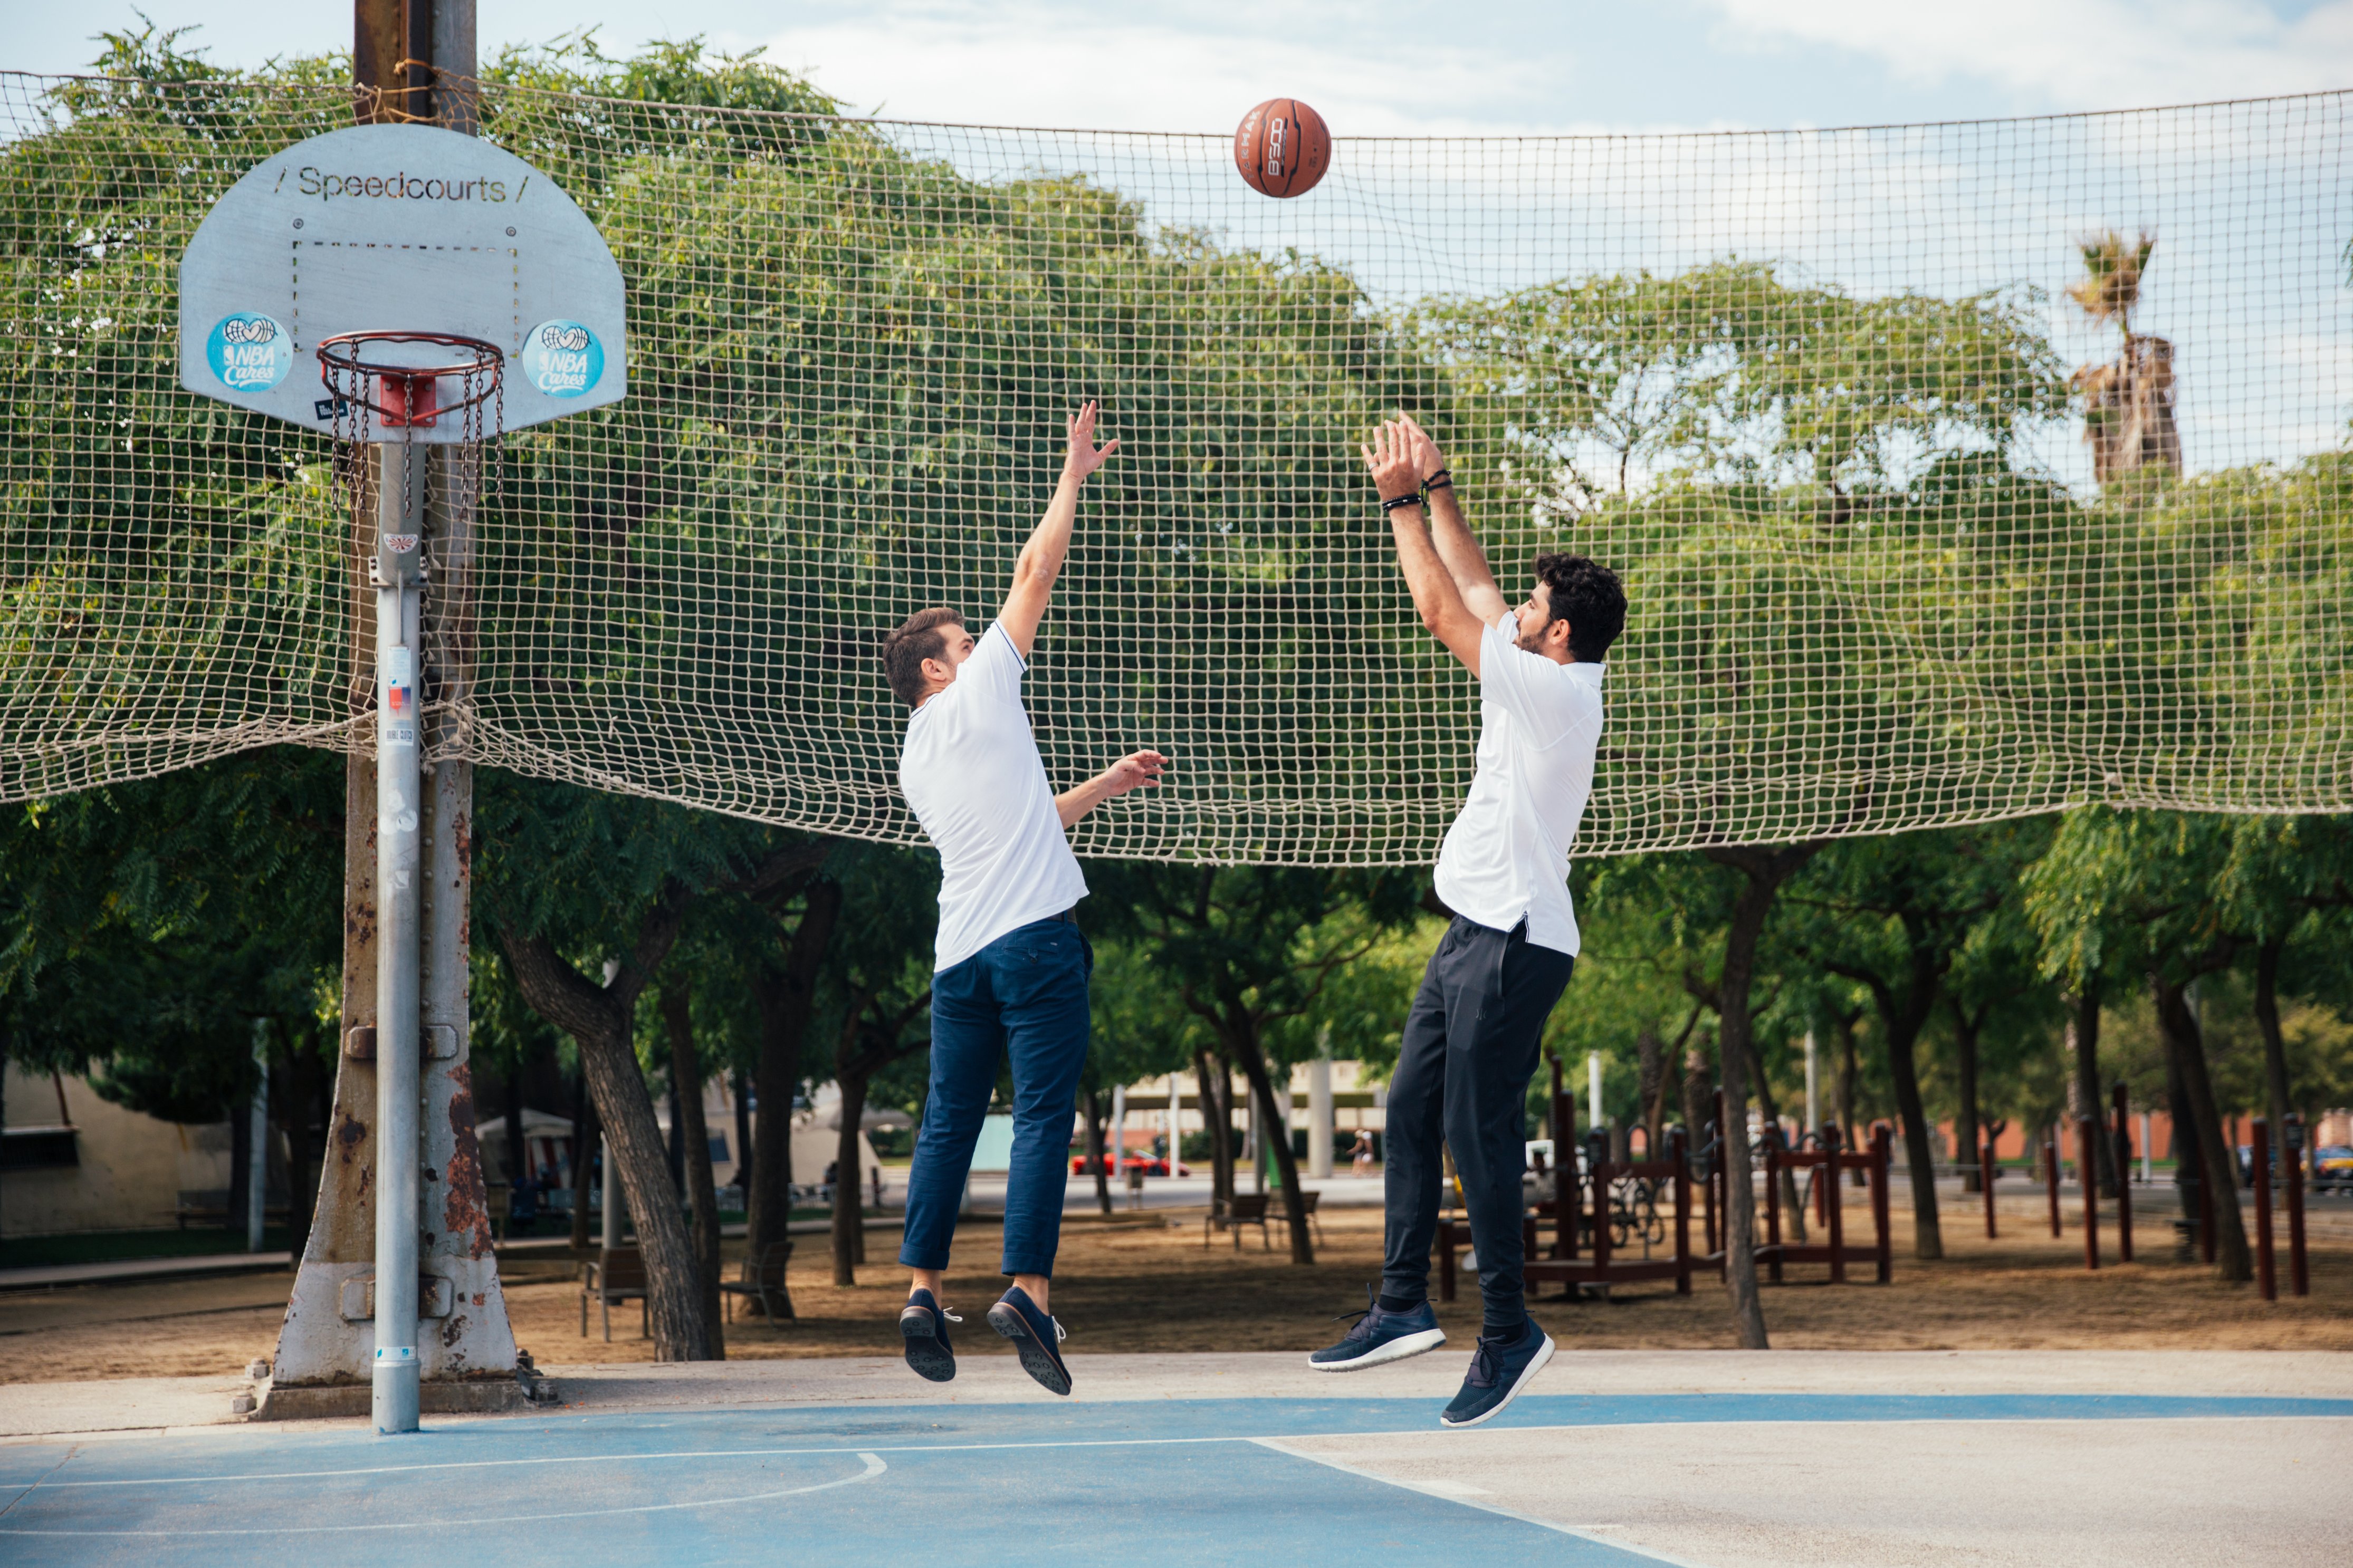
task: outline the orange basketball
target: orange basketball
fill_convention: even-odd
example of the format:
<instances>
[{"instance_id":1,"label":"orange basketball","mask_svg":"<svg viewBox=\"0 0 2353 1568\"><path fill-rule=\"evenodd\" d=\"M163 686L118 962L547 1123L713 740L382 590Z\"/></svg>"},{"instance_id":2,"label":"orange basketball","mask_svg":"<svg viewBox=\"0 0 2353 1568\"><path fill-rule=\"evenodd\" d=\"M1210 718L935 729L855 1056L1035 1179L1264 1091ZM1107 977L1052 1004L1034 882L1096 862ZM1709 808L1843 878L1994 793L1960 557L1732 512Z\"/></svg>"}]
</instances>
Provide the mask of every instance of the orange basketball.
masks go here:
<instances>
[{"instance_id":1,"label":"orange basketball","mask_svg":"<svg viewBox=\"0 0 2353 1568\"><path fill-rule=\"evenodd\" d=\"M1314 188L1329 170L1332 141L1323 118L1312 107L1291 98L1275 98L1259 105L1245 116L1235 135L1235 160L1243 179L1261 194L1276 198L1295 197Z\"/></svg>"}]
</instances>

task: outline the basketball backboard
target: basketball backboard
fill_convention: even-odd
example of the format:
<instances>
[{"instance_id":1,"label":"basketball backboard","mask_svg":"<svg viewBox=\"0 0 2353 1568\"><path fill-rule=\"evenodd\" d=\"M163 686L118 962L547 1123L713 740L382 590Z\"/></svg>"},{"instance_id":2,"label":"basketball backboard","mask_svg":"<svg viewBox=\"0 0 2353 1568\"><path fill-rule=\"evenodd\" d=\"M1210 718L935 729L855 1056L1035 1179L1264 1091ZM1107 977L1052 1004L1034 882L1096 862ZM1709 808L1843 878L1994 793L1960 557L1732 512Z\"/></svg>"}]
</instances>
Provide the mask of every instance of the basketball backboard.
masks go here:
<instances>
[{"instance_id":1,"label":"basketball backboard","mask_svg":"<svg viewBox=\"0 0 2353 1568\"><path fill-rule=\"evenodd\" d=\"M494 344L504 355L502 427L512 430L619 400L627 385L625 292L618 267L591 221L553 181L520 159L479 139L421 125L369 125L341 130L295 144L256 166L219 200L188 244L180 266L180 363L184 388L325 433L334 430L335 402L322 381L316 351L321 340L353 331L394 331L458 334ZM418 421L397 436L428 443L463 440L464 420ZM406 360L396 348L379 356L393 363L434 363L433 350L420 347Z\"/></svg>"}]
</instances>

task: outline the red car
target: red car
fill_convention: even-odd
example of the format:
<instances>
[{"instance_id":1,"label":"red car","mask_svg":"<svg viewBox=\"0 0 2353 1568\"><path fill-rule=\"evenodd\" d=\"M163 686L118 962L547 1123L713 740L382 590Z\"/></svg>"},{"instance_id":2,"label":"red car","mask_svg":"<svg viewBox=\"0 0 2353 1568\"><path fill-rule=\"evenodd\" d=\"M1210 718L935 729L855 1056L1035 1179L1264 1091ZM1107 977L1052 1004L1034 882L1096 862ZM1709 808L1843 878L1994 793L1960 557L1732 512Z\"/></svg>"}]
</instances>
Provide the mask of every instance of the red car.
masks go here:
<instances>
[{"instance_id":1,"label":"red car","mask_svg":"<svg viewBox=\"0 0 2353 1568\"><path fill-rule=\"evenodd\" d=\"M1140 1167L1147 1176L1166 1176L1169 1173L1166 1158L1162 1156L1137 1152L1124 1155L1119 1173L1124 1174L1126 1170ZM1088 1175L1095 1173L1095 1166L1085 1154L1073 1156L1071 1163L1071 1175ZM1189 1169L1180 1165L1177 1174L1189 1175ZM1109 1173L1109 1160L1107 1155L1104 1161L1104 1169Z\"/></svg>"}]
</instances>

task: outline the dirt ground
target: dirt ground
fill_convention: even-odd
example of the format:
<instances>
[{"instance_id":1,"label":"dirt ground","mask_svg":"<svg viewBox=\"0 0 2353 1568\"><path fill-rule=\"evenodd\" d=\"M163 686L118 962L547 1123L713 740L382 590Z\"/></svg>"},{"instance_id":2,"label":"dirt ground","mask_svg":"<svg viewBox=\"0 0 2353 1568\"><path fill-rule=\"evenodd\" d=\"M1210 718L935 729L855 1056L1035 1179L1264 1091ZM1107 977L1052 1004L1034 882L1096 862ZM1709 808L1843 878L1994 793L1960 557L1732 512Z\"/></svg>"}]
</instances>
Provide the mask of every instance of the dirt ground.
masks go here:
<instances>
[{"instance_id":1,"label":"dirt ground","mask_svg":"<svg viewBox=\"0 0 2353 1568\"><path fill-rule=\"evenodd\" d=\"M1947 1258L1928 1264L1912 1258L1909 1218L1897 1214L1894 1283L1828 1287L1820 1267L1790 1269L1791 1283L1764 1290L1765 1313L1776 1347L1810 1349L2148 1349L2353 1351L2353 1244L2332 1236L2312 1247L2310 1297L2264 1304L2252 1286L2223 1285L2204 1267L2175 1263L2161 1228L2141 1230L2141 1262L2115 1265L2113 1232L2103 1235L2107 1265L2096 1275L2084 1272L2078 1233L2059 1239L2005 1215L2003 1239L1989 1243L1965 1215L1946 1215ZM1378 1212L1345 1209L1328 1215L1315 1268L1292 1266L1278 1234L1271 1254L1248 1232L1238 1255L1224 1236L1205 1251L1199 1211L1069 1222L1052 1301L1076 1352L1306 1351L1334 1340L1379 1270ZM85 1287L0 1296L0 1383L226 1373L271 1353L291 1275L280 1273L154 1284ZM726 1337L731 1357L777 1357L896 1353L895 1310L905 1288L884 1232L876 1231L857 1287L834 1287L824 1236L803 1237L790 1277L798 1319L777 1329L737 1319ZM1686 1300L1663 1283L1620 1289L1609 1302L1538 1299L1531 1310L1566 1349L1728 1349L1733 1343L1722 1286L1703 1277ZM634 1306L615 1311L613 1342L579 1334L578 1286L551 1265L523 1264L505 1282L518 1342L543 1366L652 1359ZM995 1228L970 1226L960 1251L979 1267L950 1277L951 1309L964 1310L977 1344L997 1351L978 1315L1003 1286L994 1272ZM1466 1342L1478 1325L1475 1285L1466 1278L1461 1300L1439 1307L1441 1323Z\"/></svg>"}]
</instances>

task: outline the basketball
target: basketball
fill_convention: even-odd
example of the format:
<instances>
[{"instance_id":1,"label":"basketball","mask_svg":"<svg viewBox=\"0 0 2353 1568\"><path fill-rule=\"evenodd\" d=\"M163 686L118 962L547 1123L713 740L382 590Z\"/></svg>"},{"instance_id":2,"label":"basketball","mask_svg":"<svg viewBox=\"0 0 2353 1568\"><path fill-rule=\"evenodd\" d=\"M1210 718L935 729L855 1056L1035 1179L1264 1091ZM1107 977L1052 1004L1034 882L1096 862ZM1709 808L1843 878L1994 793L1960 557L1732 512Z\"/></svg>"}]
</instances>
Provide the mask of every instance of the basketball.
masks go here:
<instances>
[{"instance_id":1,"label":"basketball","mask_svg":"<svg viewBox=\"0 0 2353 1568\"><path fill-rule=\"evenodd\" d=\"M1244 180L1261 195L1288 199L1305 194L1318 184L1330 166L1331 142L1328 130L1318 111L1294 99L1275 98L1260 104L1246 115L1235 133L1235 160Z\"/></svg>"}]
</instances>

